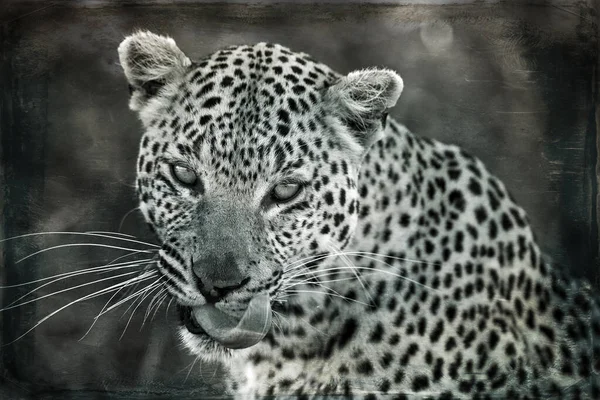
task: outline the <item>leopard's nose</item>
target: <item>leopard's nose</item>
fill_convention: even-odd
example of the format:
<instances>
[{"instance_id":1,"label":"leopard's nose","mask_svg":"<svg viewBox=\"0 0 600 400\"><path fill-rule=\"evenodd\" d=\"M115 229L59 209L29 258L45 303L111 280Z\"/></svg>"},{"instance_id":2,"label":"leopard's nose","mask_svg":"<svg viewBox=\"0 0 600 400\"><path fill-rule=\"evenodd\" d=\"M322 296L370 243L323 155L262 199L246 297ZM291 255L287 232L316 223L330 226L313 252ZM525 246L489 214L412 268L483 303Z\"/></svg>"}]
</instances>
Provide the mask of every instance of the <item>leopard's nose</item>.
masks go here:
<instances>
[{"instance_id":1,"label":"leopard's nose","mask_svg":"<svg viewBox=\"0 0 600 400\"><path fill-rule=\"evenodd\" d=\"M210 302L213 303L218 301L230 293L241 288L249 282L250 278L243 275L236 263L234 255L229 252L219 257L215 256L206 256L192 262L192 269L196 278L197 286L202 295Z\"/></svg>"}]
</instances>

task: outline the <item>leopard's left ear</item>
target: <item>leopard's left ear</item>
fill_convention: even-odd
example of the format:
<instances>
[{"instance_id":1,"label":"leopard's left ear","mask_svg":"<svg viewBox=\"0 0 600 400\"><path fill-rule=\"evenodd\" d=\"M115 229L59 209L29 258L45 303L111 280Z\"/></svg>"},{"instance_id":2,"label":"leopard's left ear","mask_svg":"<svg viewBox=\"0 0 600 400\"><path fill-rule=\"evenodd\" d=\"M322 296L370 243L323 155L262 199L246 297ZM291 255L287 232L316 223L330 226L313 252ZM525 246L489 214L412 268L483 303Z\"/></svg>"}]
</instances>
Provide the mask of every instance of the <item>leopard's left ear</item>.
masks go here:
<instances>
[{"instance_id":1,"label":"leopard's left ear","mask_svg":"<svg viewBox=\"0 0 600 400\"><path fill-rule=\"evenodd\" d=\"M390 69L366 69L352 72L327 89L325 98L333 113L337 115L348 130L352 136L353 140L365 150L382 137L388 110L395 105L403 89L403 82L399 75Z\"/></svg>"},{"instance_id":2,"label":"leopard's left ear","mask_svg":"<svg viewBox=\"0 0 600 400\"><path fill-rule=\"evenodd\" d=\"M130 86L131 96L129 104L130 108L135 111L141 111L145 104L153 97L167 84L184 75L191 63L190 59L178 48L174 40L169 37L159 35L146 31L141 31L125 38L119 46L118 50L120 62Z\"/></svg>"}]
</instances>

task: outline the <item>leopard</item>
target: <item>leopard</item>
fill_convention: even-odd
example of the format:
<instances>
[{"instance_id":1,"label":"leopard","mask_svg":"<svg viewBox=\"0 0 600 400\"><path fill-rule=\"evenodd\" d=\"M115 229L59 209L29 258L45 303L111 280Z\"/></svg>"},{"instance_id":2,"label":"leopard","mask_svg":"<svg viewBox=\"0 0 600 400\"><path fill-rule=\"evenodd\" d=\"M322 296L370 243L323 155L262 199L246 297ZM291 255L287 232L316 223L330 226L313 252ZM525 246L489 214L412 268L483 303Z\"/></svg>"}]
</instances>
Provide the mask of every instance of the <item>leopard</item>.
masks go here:
<instances>
[{"instance_id":1,"label":"leopard","mask_svg":"<svg viewBox=\"0 0 600 400\"><path fill-rule=\"evenodd\" d=\"M185 349L200 359L225 365L227 394L239 399L277 398L434 399L471 399L600 398L600 299L592 286L555 265L540 249L525 210L518 205L503 183L478 159L457 146L418 136L388 115L404 89L404 81L395 71L377 66L341 74L308 55L274 43L229 46L192 62L171 37L139 30L124 38L118 48L119 60L130 90L129 108L137 113L143 129L137 162L136 187L140 212L160 243L156 266L164 287L177 304L179 319L176 329Z\"/></svg>"}]
</instances>

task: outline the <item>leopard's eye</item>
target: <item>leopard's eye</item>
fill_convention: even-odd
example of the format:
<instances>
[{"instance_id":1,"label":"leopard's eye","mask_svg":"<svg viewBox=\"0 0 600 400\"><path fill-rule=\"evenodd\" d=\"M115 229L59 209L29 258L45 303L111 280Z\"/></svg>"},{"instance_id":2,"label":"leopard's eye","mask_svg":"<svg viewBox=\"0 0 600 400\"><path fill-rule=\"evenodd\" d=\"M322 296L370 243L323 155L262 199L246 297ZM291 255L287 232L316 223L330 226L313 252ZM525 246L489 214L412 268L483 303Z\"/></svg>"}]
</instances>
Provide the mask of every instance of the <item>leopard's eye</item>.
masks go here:
<instances>
[{"instance_id":1,"label":"leopard's eye","mask_svg":"<svg viewBox=\"0 0 600 400\"><path fill-rule=\"evenodd\" d=\"M283 184L276 185L273 189L271 195L273 201L282 203L283 202L288 202L292 200L299 195L302 190L302 185L298 183L281 183Z\"/></svg>"},{"instance_id":2,"label":"leopard's eye","mask_svg":"<svg viewBox=\"0 0 600 400\"><path fill-rule=\"evenodd\" d=\"M171 171L173 176L177 181L183 185L188 186L193 186L197 180L197 176L195 172L191 169L187 167L180 165L171 165Z\"/></svg>"}]
</instances>

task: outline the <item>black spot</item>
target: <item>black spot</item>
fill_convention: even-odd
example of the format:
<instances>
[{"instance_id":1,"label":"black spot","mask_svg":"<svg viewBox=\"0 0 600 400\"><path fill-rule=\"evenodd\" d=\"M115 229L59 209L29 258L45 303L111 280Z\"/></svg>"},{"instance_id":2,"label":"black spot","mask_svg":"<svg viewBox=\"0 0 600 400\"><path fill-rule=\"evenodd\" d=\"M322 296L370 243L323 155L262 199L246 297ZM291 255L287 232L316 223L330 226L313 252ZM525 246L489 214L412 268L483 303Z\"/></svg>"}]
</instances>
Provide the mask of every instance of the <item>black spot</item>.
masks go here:
<instances>
[{"instance_id":1,"label":"black spot","mask_svg":"<svg viewBox=\"0 0 600 400\"><path fill-rule=\"evenodd\" d=\"M278 82L274 85L275 92L279 95L281 95L285 93L285 90L282 85Z\"/></svg>"},{"instance_id":2,"label":"black spot","mask_svg":"<svg viewBox=\"0 0 600 400\"><path fill-rule=\"evenodd\" d=\"M426 329L427 323L427 321L425 317L421 317L418 322L417 326L418 334L422 336L424 335Z\"/></svg>"},{"instance_id":3,"label":"black spot","mask_svg":"<svg viewBox=\"0 0 600 400\"><path fill-rule=\"evenodd\" d=\"M403 381L405 375L403 369L398 369L394 375L394 383L399 384ZM407 397L404 398L407 399Z\"/></svg>"},{"instance_id":4,"label":"black spot","mask_svg":"<svg viewBox=\"0 0 600 400\"><path fill-rule=\"evenodd\" d=\"M456 347L457 345L456 339L454 337L450 337L446 342L445 347L445 351L450 351Z\"/></svg>"},{"instance_id":5,"label":"black spot","mask_svg":"<svg viewBox=\"0 0 600 400\"><path fill-rule=\"evenodd\" d=\"M219 97L211 97L204 102L202 106L204 108L209 108L209 109L221 103L221 98Z\"/></svg>"},{"instance_id":6,"label":"black spot","mask_svg":"<svg viewBox=\"0 0 600 400\"><path fill-rule=\"evenodd\" d=\"M465 393L466 394L471 392L473 385L473 381L471 380L461 380L458 386L458 389L461 393Z\"/></svg>"},{"instance_id":7,"label":"black spot","mask_svg":"<svg viewBox=\"0 0 600 400\"><path fill-rule=\"evenodd\" d=\"M380 361L380 365L384 368L387 368L393 360L393 354L389 352L387 352L381 357Z\"/></svg>"},{"instance_id":8,"label":"black spot","mask_svg":"<svg viewBox=\"0 0 600 400\"><path fill-rule=\"evenodd\" d=\"M482 190L481 186L479 182L473 178L471 178L469 183L468 187L472 194L476 195L480 195L482 194Z\"/></svg>"},{"instance_id":9,"label":"black spot","mask_svg":"<svg viewBox=\"0 0 600 400\"><path fill-rule=\"evenodd\" d=\"M503 212L501 221L502 227L503 229L507 231L513 228L513 224L508 214L504 213Z\"/></svg>"},{"instance_id":10,"label":"black spot","mask_svg":"<svg viewBox=\"0 0 600 400\"><path fill-rule=\"evenodd\" d=\"M538 328L542 334L543 333L551 342L554 342L555 338L555 334L553 329L547 326L539 324Z\"/></svg>"},{"instance_id":11,"label":"black spot","mask_svg":"<svg viewBox=\"0 0 600 400\"><path fill-rule=\"evenodd\" d=\"M284 76L285 79L293 83L298 83L299 79L294 75L290 74L288 74Z\"/></svg>"},{"instance_id":12,"label":"black spot","mask_svg":"<svg viewBox=\"0 0 600 400\"><path fill-rule=\"evenodd\" d=\"M384 379L380 384L379 389L381 392L386 393L389 391L391 385L389 380L388 379ZM377 398L375 395L375 399Z\"/></svg>"},{"instance_id":13,"label":"black spot","mask_svg":"<svg viewBox=\"0 0 600 400\"><path fill-rule=\"evenodd\" d=\"M409 214L402 214L400 218L400 225L403 227L407 227L410 223L410 221L411 219Z\"/></svg>"},{"instance_id":14,"label":"black spot","mask_svg":"<svg viewBox=\"0 0 600 400\"><path fill-rule=\"evenodd\" d=\"M412 385L412 390L416 392L418 392L427 389L429 386L429 378L425 375L418 375L413 378Z\"/></svg>"},{"instance_id":15,"label":"black spot","mask_svg":"<svg viewBox=\"0 0 600 400\"><path fill-rule=\"evenodd\" d=\"M356 320L352 318L345 320L345 321L339 334L338 345L340 349L344 348L353 337L355 334L358 327L358 324Z\"/></svg>"},{"instance_id":16,"label":"black spot","mask_svg":"<svg viewBox=\"0 0 600 400\"><path fill-rule=\"evenodd\" d=\"M293 93L297 95L299 95L305 92L306 90L305 86L301 85L294 85L292 88Z\"/></svg>"},{"instance_id":17,"label":"black spot","mask_svg":"<svg viewBox=\"0 0 600 400\"><path fill-rule=\"evenodd\" d=\"M489 335L488 345L489 345L490 350L494 350L500 340L500 338L498 334L495 330L492 330Z\"/></svg>"},{"instance_id":18,"label":"black spot","mask_svg":"<svg viewBox=\"0 0 600 400\"><path fill-rule=\"evenodd\" d=\"M452 322L456 316L457 312L456 306L455 306L451 304L447 306L446 311L446 317L450 323L451 322Z\"/></svg>"},{"instance_id":19,"label":"black spot","mask_svg":"<svg viewBox=\"0 0 600 400\"><path fill-rule=\"evenodd\" d=\"M357 372L363 375L371 375L373 372L373 366L370 360L361 360L363 361L359 362L356 368Z\"/></svg>"},{"instance_id":20,"label":"black spot","mask_svg":"<svg viewBox=\"0 0 600 400\"><path fill-rule=\"evenodd\" d=\"M282 349L282 355L285 359L292 360L295 358L295 354L293 349L291 348L287 348L287 347Z\"/></svg>"},{"instance_id":21,"label":"black spot","mask_svg":"<svg viewBox=\"0 0 600 400\"><path fill-rule=\"evenodd\" d=\"M444 324L443 320L439 320L430 334L430 339L431 343L435 343L438 341L442 334L444 330Z\"/></svg>"},{"instance_id":22,"label":"black spot","mask_svg":"<svg viewBox=\"0 0 600 400\"><path fill-rule=\"evenodd\" d=\"M444 362L442 358L437 358L434 366L433 373L433 381L436 382L438 381L442 378L443 374L443 368Z\"/></svg>"},{"instance_id":23,"label":"black spot","mask_svg":"<svg viewBox=\"0 0 600 400\"><path fill-rule=\"evenodd\" d=\"M213 89L214 85L214 83L213 82L209 82L206 84L197 92L196 97L197 98L199 98L205 95Z\"/></svg>"},{"instance_id":24,"label":"black spot","mask_svg":"<svg viewBox=\"0 0 600 400\"><path fill-rule=\"evenodd\" d=\"M463 341L463 344L464 348L469 348L476 337L476 332L474 329L470 331L469 332L465 337Z\"/></svg>"},{"instance_id":25,"label":"black spot","mask_svg":"<svg viewBox=\"0 0 600 400\"><path fill-rule=\"evenodd\" d=\"M291 112L298 113L299 111L297 104L295 100L291 98L288 98L287 103L288 101L288 106Z\"/></svg>"},{"instance_id":26,"label":"black spot","mask_svg":"<svg viewBox=\"0 0 600 400\"><path fill-rule=\"evenodd\" d=\"M329 191L325 193L324 198L325 201L327 205L332 205L334 202L333 192Z\"/></svg>"},{"instance_id":27,"label":"black spot","mask_svg":"<svg viewBox=\"0 0 600 400\"><path fill-rule=\"evenodd\" d=\"M277 130L278 134L285 137L286 136L289 134L290 129L289 125L279 124L277 124Z\"/></svg>"},{"instance_id":28,"label":"black spot","mask_svg":"<svg viewBox=\"0 0 600 400\"><path fill-rule=\"evenodd\" d=\"M492 191L488 190L487 193L490 204L491 207L493 211L495 211L499 208L500 204L500 203L498 199L493 193Z\"/></svg>"},{"instance_id":29,"label":"black spot","mask_svg":"<svg viewBox=\"0 0 600 400\"><path fill-rule=\"evenodd\" d=\"M278 117L280 121L281 122L285 124L289 124L290 121L289 114L288 112L282 109L279 109L278 112Z\"/></svg>"},{"instance_id":30,"label":"black spot","mask_svg":"<svg viewBox=\"0 0 600 400\"><path fill-rule=\"evenodd\" d=\"M462 212L465 210L465 205L466 203L463 194L458 190L453 190L449 195L449 201L451 205L452 205L458 210Z\"/></svg>"},{"instance_id":31,"label":"black spot","mask_svg":"<svg viewBox=\"0 0 600 400\"><path fill-rule=\"evenodd\" d=\"M490 220L488 232L489 238L493 240L494 239L497 237L498 232L498 228L497 224L494 220Z\"/></svg>"},{"instance_id":32,"label":"black spot","mask_svg":"<svg viewBox=\"0 0 600 400\"><path fill-rule=\"evenodd\" d=\"M452 169L448 170L448 175L451 180L458 180L461 174L461 171L456 169Z\"/></svg>"},{"instance_id":33,"label":"black spot","mask_svg":"<svg viewBox=\"0 0 600 400\"><path fill-rule=\"evenodd\" d=\"M206 125L211 119L212 121L212 115L205 115L201 117L199 121L199 124L202 126Z\"/></svg>"}]
</instances>

